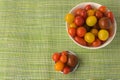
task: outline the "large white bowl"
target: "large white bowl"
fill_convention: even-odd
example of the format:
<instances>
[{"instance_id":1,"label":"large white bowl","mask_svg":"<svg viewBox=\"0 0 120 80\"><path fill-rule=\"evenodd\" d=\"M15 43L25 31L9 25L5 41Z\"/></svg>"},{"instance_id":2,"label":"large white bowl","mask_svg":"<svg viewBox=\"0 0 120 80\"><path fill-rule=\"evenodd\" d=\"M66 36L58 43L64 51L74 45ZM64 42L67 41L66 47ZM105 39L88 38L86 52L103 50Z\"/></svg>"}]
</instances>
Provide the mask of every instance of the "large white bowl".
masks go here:
<instances>
[{"instance_id":1,"label":"large white bowl","mask_svg":"<svg viewBox=\"0 0 120 80\"><path fill-rule=\"evenodd\" d=\"M108 45L114 38L116 34L116 32L117 26L116 21L114 17L114 25L113 23L114 27L113 33L114 31L113 35L114 36L112 36L103 44L97 47L93 47L85 46L81 45L78 43L69 35L68 30L68 24L66 22L66 29L69 36L72 40L72 41L78 45L78 46L88 49L97 49L102 48ZM94 2L84 2L82 3L81 3L74 7L69 11L69 13L73 13L76 9L80 8L84 8L85 6L89 4L92 5L93 8L98 8L102 5Z\"/></svg>"}]
</instances>

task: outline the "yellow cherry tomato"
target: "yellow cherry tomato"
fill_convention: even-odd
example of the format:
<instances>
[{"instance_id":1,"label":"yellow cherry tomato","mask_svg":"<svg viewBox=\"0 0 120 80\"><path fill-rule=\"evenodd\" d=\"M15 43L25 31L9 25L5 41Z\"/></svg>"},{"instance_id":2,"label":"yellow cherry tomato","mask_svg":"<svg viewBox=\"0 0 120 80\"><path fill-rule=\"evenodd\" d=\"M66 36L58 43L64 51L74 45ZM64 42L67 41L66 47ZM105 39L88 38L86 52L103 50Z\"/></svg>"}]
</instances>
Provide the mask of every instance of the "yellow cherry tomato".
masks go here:
<instances>
[{"instance_id":1,"label":"yellow cherry tomato","mask_svg":"<svg viewBox=\"0 0 120 80\"><path fill-rule=\"evenodd\" d=\"M92 27L93 26L97 23L97 18L94 16L90 16L86 19L86 23L87 25Z\"/></svg>"},{"instance_id":2,"label":"yellow cherry tomato","mask_svg":"<svg viewBox=\"0 0 120 80\"><path fill-rule=\"evenodd\" d=\"M68 13L65 17L66 22L70 24L72 23L74 19L74 15L70 13Z\"/></svg>"},{"instance_id":3,"label":"yellow cherry tomato","mask_svg":"<svg viewBox=\"0 0 120 80\"><path fill-rule=\"evenodd\" d=\"M107 30L103 29L101 29L98 33L98 38L103 41L107 40L109 37L109 32Z\"/></svg>"},{"instance_id":4,"label":"yellow cherry tomato","mask_svg":"<svg viewBox=\"0 0 120 80\"><path fill-rule=\"evenodd\" d=\"M87 32L84 37L85 41L89 43L92 43L95 39L95 35L93 33L89 32Z\"/></svg>"}]
</instances>

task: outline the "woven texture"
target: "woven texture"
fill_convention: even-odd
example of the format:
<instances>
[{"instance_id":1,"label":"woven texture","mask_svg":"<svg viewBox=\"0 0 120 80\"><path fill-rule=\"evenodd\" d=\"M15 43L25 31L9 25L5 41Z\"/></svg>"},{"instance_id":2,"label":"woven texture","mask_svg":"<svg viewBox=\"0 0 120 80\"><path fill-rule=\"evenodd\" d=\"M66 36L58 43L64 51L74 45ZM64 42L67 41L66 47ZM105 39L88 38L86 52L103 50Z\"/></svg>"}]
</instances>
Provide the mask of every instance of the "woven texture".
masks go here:
<instances>
[{"instance_id":1,"label":"woven texture","mask_svg":"<svg viewBox=\"0 0 120 80\"><path fill-rule=\"evenodd\" d=\"M120 0L0 0L0 80L86 80L90 79L103 80L120 80L120 26ZM87 1L85 2L90 1L99 3L103 5L105 5L111 10L112 10L115 16L117 23L117 31L116 35L114 39L109 45L104 48L96 50L90 50L82 48L75 44L68 36L65 28L65 24L64 17L69 11L72 8L78 4ZM64 50L70 50L76 53L81 60L82 58L82 63L80 67L78 68L76 72L66 75L64 75L54 70L54 63L51 58L51 57L54 52L59 52Z\"/></svg>"}]
</instances>

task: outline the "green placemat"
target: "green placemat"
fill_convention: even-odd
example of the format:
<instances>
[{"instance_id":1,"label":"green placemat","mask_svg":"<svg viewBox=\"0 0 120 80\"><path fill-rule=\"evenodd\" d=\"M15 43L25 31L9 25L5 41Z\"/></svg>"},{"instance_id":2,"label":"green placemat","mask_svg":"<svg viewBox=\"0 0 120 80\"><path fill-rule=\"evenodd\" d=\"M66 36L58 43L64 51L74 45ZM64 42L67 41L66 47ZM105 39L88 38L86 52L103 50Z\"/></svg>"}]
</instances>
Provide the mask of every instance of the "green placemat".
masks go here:
<instances>
[{"instance_id":1,"label":"green placemat","mask_svg":"<svg viewBox=\"0 0 120 80\"><path fill-rule=\"evenodd\" d=\"M120 26L120 0L0 0L0 80L86 80L94 78L94 79L99 80L120 80ZM65 29L65 23L64 18L65 14L69 12L70 9L80 3L86 1L91 1L99 3L103 5L105 5L111 10L112 10L115 15L115 16L117 23L117 33L115 38L109 45L104 48L96 50L88 50L80 47L73 43L68 36ZM63 51L64 50L70 50L74 52L78 55L78 57L82 59L82 63L80 67L78 68L76 72L66 75L64 75L55 71L53 67L54 63L51 59L51 55L55 52L59 51Z\"/></svg>"}]
</instances>

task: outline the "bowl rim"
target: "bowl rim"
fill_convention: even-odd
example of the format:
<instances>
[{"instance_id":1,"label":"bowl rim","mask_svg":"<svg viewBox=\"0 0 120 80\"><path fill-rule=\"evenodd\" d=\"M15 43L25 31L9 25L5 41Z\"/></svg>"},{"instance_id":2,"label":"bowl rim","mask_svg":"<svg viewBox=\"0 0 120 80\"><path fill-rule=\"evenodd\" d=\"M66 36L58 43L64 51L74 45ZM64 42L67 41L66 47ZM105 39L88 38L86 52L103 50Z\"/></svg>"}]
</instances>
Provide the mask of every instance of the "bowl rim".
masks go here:
<instances>
[{"instance_id":1,"label":"bowl rim","mask_svg":"<svg viewBox=\"0 0 120 80\"><path fill-rule=\"evenodd\" d=\"M117 24L115 19L115 15L114 17L114 25L113 23L114 27L114 31L112 32L114 32L112 36L103 44L97 47L95 47L89 46L91 47L87 46L84 46L78 43L69 35L68 30L68 23L66 21L66 30L68 35L73 42L79 46L86 49L99 49L104 47L111 43L112 41L115 37L117 29ZM94 5L94 7L98 7L97 8L101 6L101 4L93 2L83 2L81 3L80 3L72 8L69 12L70 13L72 13L75 9L80 8L81 8L81 5L83 7L88 4ZM108 11L110 11L109 8Z\"/></svg>"}]
</instances>

